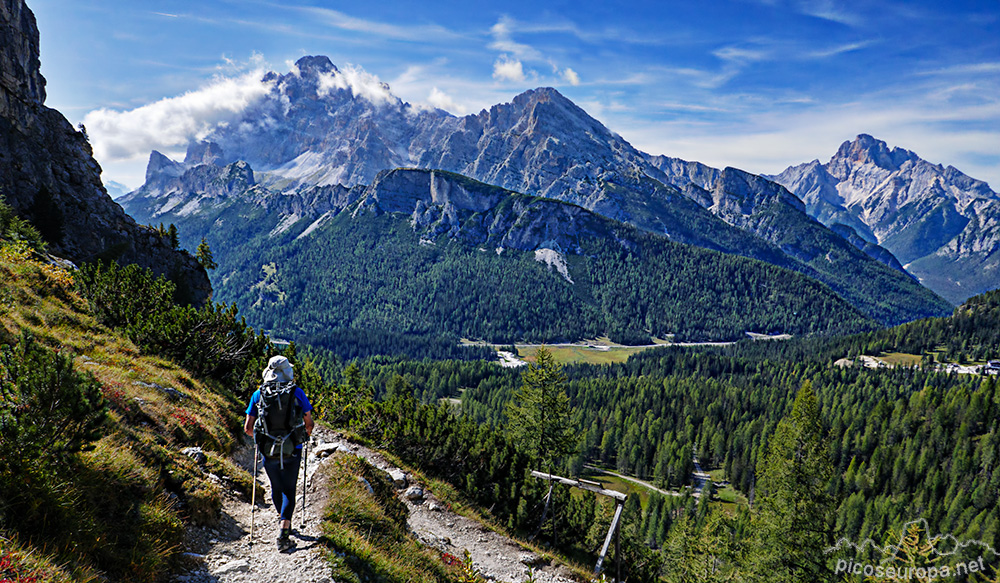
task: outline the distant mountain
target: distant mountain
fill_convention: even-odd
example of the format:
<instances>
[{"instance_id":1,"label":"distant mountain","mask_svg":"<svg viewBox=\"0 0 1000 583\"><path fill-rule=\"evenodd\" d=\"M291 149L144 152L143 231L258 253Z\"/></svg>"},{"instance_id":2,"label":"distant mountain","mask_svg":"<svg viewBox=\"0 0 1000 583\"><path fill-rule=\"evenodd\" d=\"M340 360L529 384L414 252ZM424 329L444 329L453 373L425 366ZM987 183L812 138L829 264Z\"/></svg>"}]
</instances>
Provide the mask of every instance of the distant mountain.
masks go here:
<instances>
[{"instance_id":1,"label":"distant mountain","mask_svg":"<svg viewBox=\"0 0 1000 583\"><path fill-rule=\"evenodd\" d=\"M772 182L729 168L715 193L672 185L670 176L644 155L552 88L536 89L475 115L455 117L442 111L415 108L393 96L386 85L357 86L325 57L303 57L285 76L269 72L264 79L273 87L268 95L245 112L242 119L214 131L205 141L190 145L185 162L175 163L156 153L151 158L146 187L157 187L205 161L222 165L242 160L254 167L261 186L289 192L316 186L370 184L380 171L403 166L447 170L514 191L566 201L679 242L752 258L794 270L827 284L866 314L887 325L950 312L951 307L898 270L878 264L834 232L805 215L797 199ZM144 212L131 203L130 212Z\"/></svg>"},{"instance_id":2,"label":"distant mountain","mask_svg":"<svg viewBox=\"0 0 1000 583\"><path fill-rule=\"evenodd\" d=\"M273 191L258 183L245 161L225 165L199 164L157 187L143 187L122 200L143 221L176 223L183 241L208 240L220 265L215 282L219 299L237 302L247 320L281 335L332 347L352 329L388 334L484 338L495 342L576 340L607 334L617 341L648 343L651 336L696 340L742 339L746 332L832 333L870 328L876 325L826 287L803 275L758 261L676 243L569 203L524 195L445 171L396 170L380 172L370 185L309 187L290 192Z\"/></svg>"},{"instance_id":3,"label":"distant mountain","mask_svg":"<svg viewBox=\"0 0 1000 583\"><path fill-rule=\"evenodd\" d=\"M109 196L113 199L117 199L131 191L132 189L122 183L111 180L104 182L104 186Z\"/></svg>"},{"instance_id":4,"label":"distant mountain","mask_svg":"<svg viewBox=\"0 0 1000 583\"><path fill-rule=\"evenodd\" d=\"M925 285L956 304L972 296L1000 287L1000 197L983 182L969 177L951 166L943 167L923 160L913 152L899 148L889 148L887 144L868 135L860 135L852 142L845 142L826 165L816 161L789 168L772 178L802 198L810 215L828 225L844 224L850 227L862 238L889 250Z\"/></svg>"},{"instance_id":5,"label":"distant mountain","mask_svg":"<svg viewBox=\"0 0 1000 583\"><path fill-rule=\"evenodd\" d=\"M0 4L0 194L19 216L34 224L46 240L52 253L79 263L101 260L114 260L124 264L134 263L175 280L187 300L197 304L204 303L212 293L206 271L190 254L172 249L166 239L151 229L138 225L109 197L100 180L100 170L84 133L76 130L60 112L45 106L45 81L40 72L38 32L34 15L22 0L10 0Z\"/></svg>"}]
</instances>

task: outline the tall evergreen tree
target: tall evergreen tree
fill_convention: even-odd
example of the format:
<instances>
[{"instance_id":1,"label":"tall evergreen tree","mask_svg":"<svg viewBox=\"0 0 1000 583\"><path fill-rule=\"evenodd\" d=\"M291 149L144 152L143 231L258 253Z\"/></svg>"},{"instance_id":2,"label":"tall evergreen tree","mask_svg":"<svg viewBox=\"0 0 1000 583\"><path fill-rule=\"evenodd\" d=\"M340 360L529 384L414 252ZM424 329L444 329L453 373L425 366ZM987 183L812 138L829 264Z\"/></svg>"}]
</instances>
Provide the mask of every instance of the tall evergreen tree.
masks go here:
<instances>
[{"instance_id":1,"label":"tall evergreen tree","mask_svg":"<svg viewBox=\"0 0 1000 583\"><path fill-rule=\"evenodd\" d=\"M506 407L507 431L514 442L519 444L526 453L550 471L555 461L575 451L578 441L575 427L572 421L572 413L565 387L567 379L560 366L548 350L543 346L536 352L536 361L522 376L522 384Z\"/></svg>"},{"instance_id":2,"label":"tall evergreen tree","mask_svg":"<svg viewBox=\"0 0 1000 583\"><path fill-rule=\"evenodd\" d=\"M169 243L172 249L179 249L179 241L177 228L172 222L167 229L167 234L169 241Z\"/></svg>"},{"instance_id":3,"label":"tall evergreen tree","mask_svg":"<svg viewBox=\"0 0 1000 583\"><path fill-rule=\"evenodd\" d=\"M757 487L757 505L754 519L756 543L752 557L754 581L810 582L830 580L832 576L824 554L832 539L833 501L827 487L833 474L833 466L828 456L826 439L817 398L810 381L805 380L797 395L791 413L779 423L770 441Z\"/></svg>"}]
</instances>

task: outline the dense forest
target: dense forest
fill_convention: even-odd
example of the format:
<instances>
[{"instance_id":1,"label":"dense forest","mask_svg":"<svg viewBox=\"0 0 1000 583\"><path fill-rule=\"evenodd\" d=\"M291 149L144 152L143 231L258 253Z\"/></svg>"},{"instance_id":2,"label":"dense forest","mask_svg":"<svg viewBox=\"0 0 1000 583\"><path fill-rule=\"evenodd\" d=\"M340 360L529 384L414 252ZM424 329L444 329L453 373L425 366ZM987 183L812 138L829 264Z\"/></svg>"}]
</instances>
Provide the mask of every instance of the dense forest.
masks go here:
<instances>
[{"instance_id":1,"label":"dense forest","mask_svg":"<svg viewBox=\"0 0 1000 583\"><path fill-rule=\"evenodd\" d=\"M587 241L581 255L566 256L572 283L535 259L534 254L508 249L500 255L443 238L435 244L423 244L408 223L388 215L352 217L345 211L321 229L315 240L278 243L271 240L244 243L240 259L233 261L219 288L219 296L245 307L246 318L279 335L337 350L348 329L376 330L405 338L447 334L498 342L521 341L564 341L607 334L624 343L648 343L650 336L676 335L677 339L699 340L741 338L745 332L844 333L873 327L873 323L828 290L808 278L758 262L679 245L636 231L635 244L628 248L595 238ZM358 341L369 341L367 332L353 338Z\"/></svg>"},{"instance_id":2,"label":"dense forest","mask_svg":"<svg viewBox=\"0 0 1000 583\"><path fill-rule=\"evenodd\" d=\"M762 471L779 425L793 412L793 402L805 384L814 392L823 441L822 452L831 469L822 491L829 499L829 537L885 542L913 520L925 519L929 533L947 533L961 540L979 540L995 548L1000 544L1000 516L998 512L1000 436L1000 389L997 376L946 374L928 366L877 369L833 365L841 357L873 350L936 350L949 345L994 355L997 293L974 298L951 317L926 320L885 331L831 339L804 339L781 343L745 343L719 348L662 348L635 355L625 364L567 366L565 390L574 409L572 420L580 438L577 450L562 460L561 471L576 476L585 463L594 463L674 489L691 483L693 452L705 467L722 469L725 477L753 503L760 496ZM427 404L413 405L418 421L399 415L395 426L427 428L402 430L392 438L416 465L423 459L483 459L500 468L509 455L495 449L480 453L468 452L462 444L478 441L453 435L452 430L473 431L479 422L503 432L508 421L506 407L520 385L522 372L474 363L383 359L359 363L377 395L388 396L393 382ZM644 509L635 509L629 535L648 549L659 549L660 569L676 560L668 550L680 540L701 540L721 525L749 544L748 517L718 517L694 499L654 496ZM472 497L511 486L464 464L436 461L426 466L457 483ZM442 397L461 398L461 411L477 423L447 423L435 429L432 418L453 419L454 409L433 405ZM520 525L514 503L492 500L512 527ZM566 520L589 514L575 507Z\"/></svg>"}]
</instances>

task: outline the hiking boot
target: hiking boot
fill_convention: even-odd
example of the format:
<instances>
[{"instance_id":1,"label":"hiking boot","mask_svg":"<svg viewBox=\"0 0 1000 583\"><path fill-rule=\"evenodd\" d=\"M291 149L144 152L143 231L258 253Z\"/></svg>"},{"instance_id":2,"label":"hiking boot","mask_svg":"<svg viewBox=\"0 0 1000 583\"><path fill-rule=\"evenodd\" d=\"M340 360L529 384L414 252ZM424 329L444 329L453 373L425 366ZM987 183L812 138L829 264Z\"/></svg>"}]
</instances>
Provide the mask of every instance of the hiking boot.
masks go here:
<instances>
[{"instance_id":1,"label":"hiking boot","mask_svg":"<svg viewBox=\"0 0 1000 583\"><path fill-rule=\"evenodd\" d=\"M290 538L291 528L281 529L279 535L277 539L277 548L279 552L282 552L290 549L296 546L294 542Z\"/></svg>"}]
</instances>

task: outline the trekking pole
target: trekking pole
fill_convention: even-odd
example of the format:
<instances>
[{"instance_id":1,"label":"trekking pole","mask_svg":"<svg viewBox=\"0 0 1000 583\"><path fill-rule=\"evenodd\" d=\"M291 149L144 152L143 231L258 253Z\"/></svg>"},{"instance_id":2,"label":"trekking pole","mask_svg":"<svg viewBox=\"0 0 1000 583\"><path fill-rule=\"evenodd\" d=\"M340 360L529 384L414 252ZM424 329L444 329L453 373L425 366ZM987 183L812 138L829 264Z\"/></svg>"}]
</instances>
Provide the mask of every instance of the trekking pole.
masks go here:
<instances>
[{"instance_id":1,"label":"trekking pole","mask_svg":"<svg viewBox=\"0 0 1000 583\"><path fill-rule=\"evenodd\" d=\"M302 528L305 528L306 524L306 495L308 475L308 453L309 439L307 438L303 448L303 478L302 501Z\"/></svg>"},{"instance_id":2,"label":"trekking pole","mask_svg":"<svg viewBox=\"0 0 1000 583\"><path fill-rule=\"evenodd\" d=\"M258 448L258 445L255 443L253 463L254 468L253 475L251 509L251 522L250 535L249 548L252 549L254 529L255 506L255 500L256 492L258 487L257 478Z\"/></svg>"}]
</instances>

